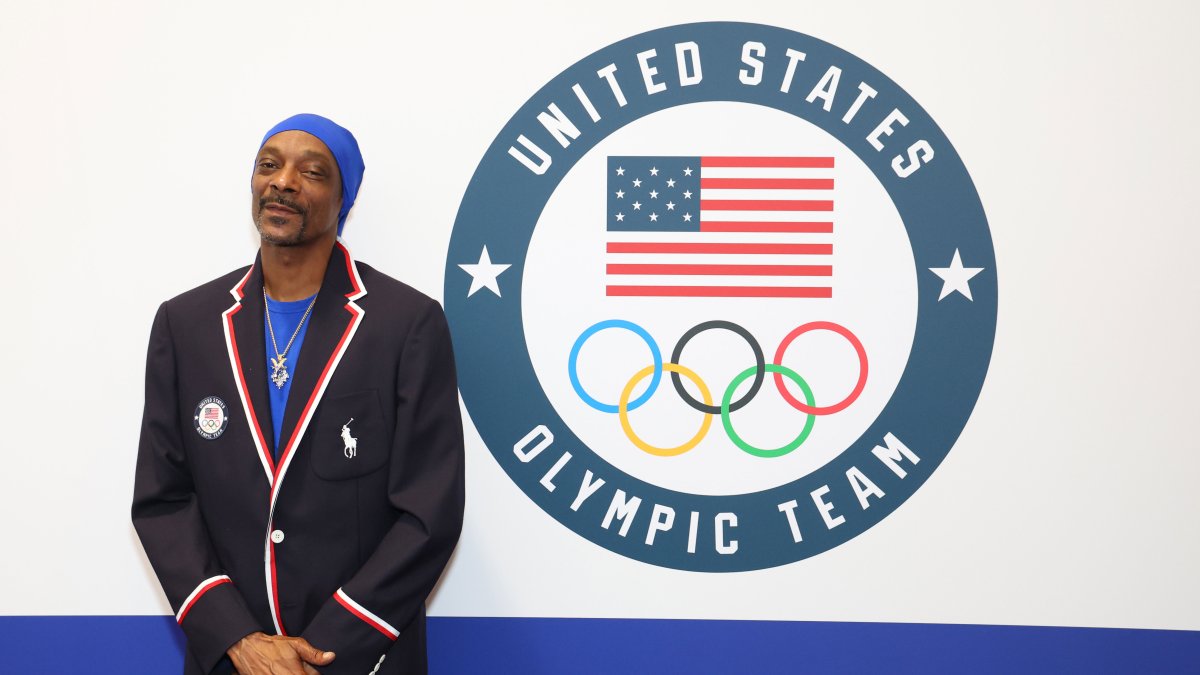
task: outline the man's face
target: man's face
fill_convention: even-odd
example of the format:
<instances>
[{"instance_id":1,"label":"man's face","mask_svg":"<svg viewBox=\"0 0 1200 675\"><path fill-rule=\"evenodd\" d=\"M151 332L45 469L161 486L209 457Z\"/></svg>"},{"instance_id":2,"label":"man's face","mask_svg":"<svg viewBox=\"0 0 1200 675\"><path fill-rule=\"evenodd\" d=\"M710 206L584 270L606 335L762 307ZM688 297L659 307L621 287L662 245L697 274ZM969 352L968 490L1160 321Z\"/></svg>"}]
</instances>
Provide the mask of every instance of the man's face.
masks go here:
<instances>
[{"instance_id":1,"label":"man's face","mask_svg":"<svg viewBox=\"0 0 1200 675\"><path fill-rule=\"evenodd\" d=\"M336 161L322 141L306 132L293 130L281 132L269 138L258 154L252 182L252 217L264 243L282 246L296 246L321 238L336 228L342 201L340 172Z\"/></svg>"}]
</instances>

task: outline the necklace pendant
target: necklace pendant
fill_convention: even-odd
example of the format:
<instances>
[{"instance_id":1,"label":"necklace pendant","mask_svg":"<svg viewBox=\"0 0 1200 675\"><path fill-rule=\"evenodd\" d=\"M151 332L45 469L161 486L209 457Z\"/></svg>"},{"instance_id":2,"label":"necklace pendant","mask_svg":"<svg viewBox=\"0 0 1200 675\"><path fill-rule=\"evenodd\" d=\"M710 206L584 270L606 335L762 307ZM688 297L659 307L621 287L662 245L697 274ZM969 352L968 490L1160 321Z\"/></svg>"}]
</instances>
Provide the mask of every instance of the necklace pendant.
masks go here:
<instances>
[{"instance_id":1,"label":"necklace pendant","mask_svg":"<svg viewBox=\"0 0 1200 675\"><path fill-rule=\"evenodd\" d=\"M277 355L275 358L270 359L272 370L270 380L281 390L289 379L289 375L286 366L286 355L292 346L304 325L305 321L311 313L316 301L316 295L314 295L282 353L278 349L270 313L270 303L264 286L263 292L264 310L271 341L271 346Z\"/></svg>"},{"instance_id":2,"label":"necklace pendant","mask_svg":"<svg viewBox=\"0 0 1200 675\"><path fill-rule=\"evenodd\" d=\"M277 358L272 358L271 363L273 371L269 379L281 390L289 378L285 363L286 357L280 356Z\"/></svg>"}]
</instances>

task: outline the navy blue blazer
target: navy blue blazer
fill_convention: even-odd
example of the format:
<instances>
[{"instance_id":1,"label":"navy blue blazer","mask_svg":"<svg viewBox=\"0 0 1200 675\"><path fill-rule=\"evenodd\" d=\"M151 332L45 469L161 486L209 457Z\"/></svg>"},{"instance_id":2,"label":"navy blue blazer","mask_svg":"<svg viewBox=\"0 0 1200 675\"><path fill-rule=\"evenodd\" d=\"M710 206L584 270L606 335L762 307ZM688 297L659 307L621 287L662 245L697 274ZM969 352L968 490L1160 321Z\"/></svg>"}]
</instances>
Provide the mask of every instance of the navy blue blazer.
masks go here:
<instances>
[{"instance_id":1,"label":"navy blue blazer","mask_svg":"<svg viewBox=\"0 0 1200 675\"><path fill-rule=\"evenodd\" d=\"M445 566L460 533L464 498L463 440L450 335L441 307L427 296L352 259L344 244L336 243L297 362L289 368L294 379L286 408L278 463L274 459L264 335L261 261L173 298L158 308L149 340L145 400L131 516L146 553L187 639L185 674L229 671L226 649L249 632L300 636L338 656L324 674L408 673L425 671L425 601Z\"/></svg>"}]
</instances>

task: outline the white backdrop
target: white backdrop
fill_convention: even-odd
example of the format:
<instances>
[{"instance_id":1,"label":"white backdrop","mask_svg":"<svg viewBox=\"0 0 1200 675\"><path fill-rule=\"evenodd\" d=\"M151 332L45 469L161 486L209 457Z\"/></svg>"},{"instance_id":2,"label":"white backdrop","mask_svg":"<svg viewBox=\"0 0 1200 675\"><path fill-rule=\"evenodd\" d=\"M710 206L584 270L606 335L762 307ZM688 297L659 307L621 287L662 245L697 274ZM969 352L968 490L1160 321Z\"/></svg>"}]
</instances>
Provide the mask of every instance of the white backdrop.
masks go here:
<instances>
[{"instance_id":1,"label":"white backdrop","mask_svg":"<svg viewBox=\"0 0 1200 675\"><path fill-rule=\"evenodd\" d=\"M468 423L468 508L462 541L430 609L436 615L718 618L976 623L1200 629L1200 440L1194 429L1200 377L1195 187L1200 140L1197 124L1200 9L1188 2L831 3L608 2L603 5L442 3L427 7L322 2L177 4L137 0L121 3L6 3L0 30L0 259L7 312L0 343L5 362L0 406L9 421L0 443L0 614L168 614L128 520L142 393L145 341L158 302L252 260L255 242L246 207L250 164L262 131L294 111L325 113L357 134L369 169L345 236L358 257L438 298L450 229L468 180L496 132L535 90L579 58L619 39L660 26L715 19L766 23L813 35L852 52L894 79L929 111L962 155L987 210L999 267L999 323L992 365L975 413L950 456L922 489L882 524L821 556L766 571L718 575L655 568L610 553L566 530L526 498L503 473Z\"/></svg>"}]
</instances>

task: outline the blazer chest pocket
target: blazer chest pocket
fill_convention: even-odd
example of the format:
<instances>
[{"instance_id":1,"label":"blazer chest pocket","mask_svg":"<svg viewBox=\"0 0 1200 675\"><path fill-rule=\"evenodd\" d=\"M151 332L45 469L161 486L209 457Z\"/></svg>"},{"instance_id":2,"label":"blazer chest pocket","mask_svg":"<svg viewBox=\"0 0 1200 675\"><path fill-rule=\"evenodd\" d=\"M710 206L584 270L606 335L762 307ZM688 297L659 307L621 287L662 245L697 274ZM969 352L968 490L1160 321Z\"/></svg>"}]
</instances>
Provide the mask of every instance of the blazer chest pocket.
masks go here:
<instances>
[{"instance_id":1,"label":"blazer chest pocket","mask_svg":"<svg viewBox=\"0 0 1200 675\"><path fill-rule=\"evenodd\" d=\"M390 452L389 442L384 431L384 423L377 393L373 389L322 402L314 427L312 441L312 462L314 471L319 477L329 480L344 480L362 476L378 469L386 463Z\"/></svg>"}]
</instances>

